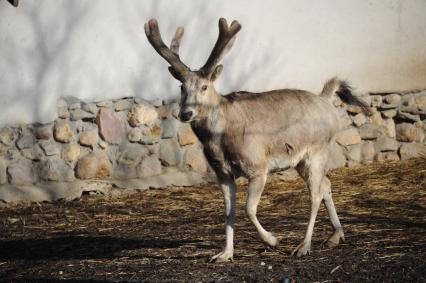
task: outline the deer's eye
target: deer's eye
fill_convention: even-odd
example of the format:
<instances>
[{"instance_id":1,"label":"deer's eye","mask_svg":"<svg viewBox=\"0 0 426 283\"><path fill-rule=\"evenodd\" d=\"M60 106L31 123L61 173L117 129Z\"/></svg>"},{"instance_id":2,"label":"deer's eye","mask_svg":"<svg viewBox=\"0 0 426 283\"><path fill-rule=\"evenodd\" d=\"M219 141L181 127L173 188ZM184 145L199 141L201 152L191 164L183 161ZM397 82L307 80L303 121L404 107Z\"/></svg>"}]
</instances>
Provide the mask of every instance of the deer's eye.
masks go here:
<instances>
[{"instance_id":1,"label":"deer's eye","mask_svg":"<svg viewBox=\"0 0 426 283\"><path fill-rule=\"evenodd\" d=\"M207 85L203 85L201 89L203 91L207 90Z\"/></svg>"}]
</instances>

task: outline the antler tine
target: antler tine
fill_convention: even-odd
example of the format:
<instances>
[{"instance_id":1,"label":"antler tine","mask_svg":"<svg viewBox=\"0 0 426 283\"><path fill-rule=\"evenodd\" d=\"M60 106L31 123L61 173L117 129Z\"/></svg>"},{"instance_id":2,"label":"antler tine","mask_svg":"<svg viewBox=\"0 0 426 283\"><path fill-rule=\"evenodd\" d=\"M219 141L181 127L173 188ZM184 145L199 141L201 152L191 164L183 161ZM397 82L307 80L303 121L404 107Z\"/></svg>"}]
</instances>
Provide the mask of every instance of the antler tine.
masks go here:
<instances>
[{"instance_id":1,"label":"antler tine","mask_svg":"<svg viewBox=\"0 0 426 283\"><path fill-rule=\"evenodd\" d=\"M184 28L182 27L178 27L173 38L171 42L170 48L173 53L179 58L179 52L180 42L183 36L184 32Z\"/></svg>"},{"instance_id":2,"label":"antler tine","mask_svg":"<svg viewBox=\"0 0 426 283\"><path fill-rule=\"evenodd\" d=\"M241 26L238 22L234 20L228 28L228 25L226 19L222 18L219 21L219 35L215 45L207 61L204 65L200 70L202 72L206 75L211 74L215 67L227 52L231 49L234 42L236 38L235 35L241 30Z\"/></svg>"},{"instance_id":3,"label":"antler tine","mask_svg":"<svg viewBox=\"0 0 426 283\"><path fill-rule=\"evenodd\" d=\"M145 25L145 32L148 40L156 51L170 64L175 71L175 73L179 76L179 80L183 80L184 78L190 70L179 58L178 53L179 46L180 40L183 34L183 28L180 28L176 31L177 37L175 36L172 42L172 46L174 43L174 47L170 48L166 46L161 37L160 30L159 32L158 24L156 19L152 19L147 23Z\"/></svg>"}]
</instances>

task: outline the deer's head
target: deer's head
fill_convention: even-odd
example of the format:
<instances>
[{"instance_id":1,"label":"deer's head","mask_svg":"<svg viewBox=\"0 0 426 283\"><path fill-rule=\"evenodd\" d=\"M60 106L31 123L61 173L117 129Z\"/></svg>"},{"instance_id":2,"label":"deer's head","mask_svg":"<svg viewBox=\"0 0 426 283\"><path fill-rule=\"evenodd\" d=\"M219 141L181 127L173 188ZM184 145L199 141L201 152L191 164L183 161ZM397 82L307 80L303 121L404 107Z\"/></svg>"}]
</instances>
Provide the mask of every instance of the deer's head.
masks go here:
<instances>
[{"instance_id":1,"label":"deer's head","mask_svg":"<svg viewBox=\"0 0 426 283\"><path fill-rule=\"evenodd\" d=\"M229 27L224 17L219 20L219 36L215 45L206 63L199 70L192 70L183 63L179 57L179 50L180 42L184 32L183 28L179 27L176 32L169 47L165 45L161 37L157 22L154 18L145 24L145 32L149 41L154 48L170 65L169 70L173 77L182 82L181 91L181 97L179 117L182 122L190 122L205 117L207 110L218 105L220 101L220 97L214 88L213 84L220 74L224 66L217 64L231 48L235 40L236 35L241 28L241 26L237 21L233 21Z\"/></svg>"}]
</instances>

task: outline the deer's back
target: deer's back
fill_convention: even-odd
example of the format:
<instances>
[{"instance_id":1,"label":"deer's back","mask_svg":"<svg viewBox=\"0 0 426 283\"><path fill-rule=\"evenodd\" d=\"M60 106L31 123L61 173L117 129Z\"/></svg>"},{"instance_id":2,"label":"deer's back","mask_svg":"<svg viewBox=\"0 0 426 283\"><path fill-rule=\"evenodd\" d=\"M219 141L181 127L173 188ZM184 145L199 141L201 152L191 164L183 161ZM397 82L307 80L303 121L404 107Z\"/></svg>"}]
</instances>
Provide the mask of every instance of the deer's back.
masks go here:
<instances>
[{"instance_id":1,"label":"deer's back","mask_svg":"<svg viewBox=\"0 0 426 283\"><path fill-rule=\"evenodd\" d=\"M254 153L259 149L266 148L268 155L281 155L289 152L289 147L296 153L310 147L326 147L338 129L337 111L329 102L318 96L309 92L300 90L285 89L261 93L237 92L224 96L223 107L227 122L227 131L228 135L227 144L234 151L245 151L241 155L249 155ZM240 148L240 144L245 145Z\"/></svg>"}]
</instances>

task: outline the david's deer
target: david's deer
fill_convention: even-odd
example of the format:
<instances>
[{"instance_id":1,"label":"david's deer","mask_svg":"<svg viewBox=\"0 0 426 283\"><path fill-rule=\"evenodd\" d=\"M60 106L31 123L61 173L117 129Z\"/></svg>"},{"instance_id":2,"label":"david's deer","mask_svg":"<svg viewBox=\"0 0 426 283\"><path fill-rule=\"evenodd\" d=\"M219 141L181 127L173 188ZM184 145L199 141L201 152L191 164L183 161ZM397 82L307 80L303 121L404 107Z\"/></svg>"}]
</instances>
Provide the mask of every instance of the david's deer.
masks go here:
<instances>
[{"instance_id":1,"label":"david's deer","mask_svg":"<svg viewBox=\"0 0 426 283\"><path fill-rule=\"evenodd\" d=\"M329 246L335 246L345 237L332 199L330 180L325 176L325 167L328 157L328 148L339 128L337 112L330 101L334 92L345 102L357 105L368 111L367 105L351 94L349 86L344 82L334 78L326 83L320 95L301 90L286 89L276 90L260 93L238 92L222 95L217 92L213 84L223 69L219 62L232 46L241 27L237 21L233 21L229 27L225 19L221 18L219 22L219 37L206 63L199 70L192 70L179 59L179 45L184 32L182 27L178 28L169 48L164 43L161 37L157 21L152 18L145 26L145 33L152 46L170 65L169 70L173 77L182 82L179 118L182 122L190 123L194 132L203 146L205 156L217 176L224 197L226 220L226 244L224 250L210 259L217 262L232 260L234 249L233 241L236 203L236 189L235 178L242 176L249 180L246 208L247 216L255 226L261 238L268 246L275 247L278 243L277 237L263 228L256 216L257 207L267 178L269 159L277 157L286 161L288 167L294 167L305 181L310 191L311 211L309 222L304 240L291 253L300 256L305 255L311 251L311 240L315 221L320 204L324 200L334 231L328 241Z\"/></svg>"}]
</instances>

